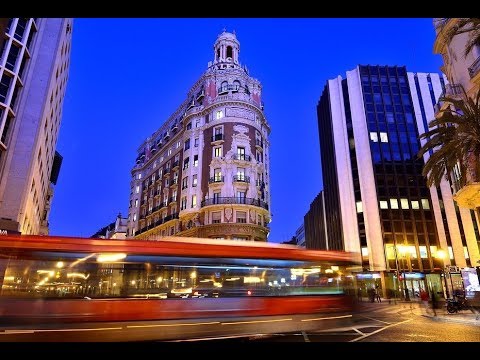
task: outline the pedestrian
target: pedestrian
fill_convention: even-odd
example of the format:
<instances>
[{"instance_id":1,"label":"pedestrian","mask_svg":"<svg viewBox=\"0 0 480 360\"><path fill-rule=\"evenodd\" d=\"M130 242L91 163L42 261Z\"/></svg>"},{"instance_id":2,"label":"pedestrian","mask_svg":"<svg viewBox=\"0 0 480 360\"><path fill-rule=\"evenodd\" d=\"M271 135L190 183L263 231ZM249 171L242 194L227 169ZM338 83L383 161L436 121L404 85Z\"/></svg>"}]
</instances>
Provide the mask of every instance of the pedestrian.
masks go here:
<instances>
[{"instance_id":1,"label":"pedestrian","mask_svg":"<svg viewBox=\"0 0 480 360\"><path fill-rule=\"evenodd\" d=\"M377 284L375 290L375 295L377 302L381 303L381 299L379 286Z\"/></svg>"}]
</instances>

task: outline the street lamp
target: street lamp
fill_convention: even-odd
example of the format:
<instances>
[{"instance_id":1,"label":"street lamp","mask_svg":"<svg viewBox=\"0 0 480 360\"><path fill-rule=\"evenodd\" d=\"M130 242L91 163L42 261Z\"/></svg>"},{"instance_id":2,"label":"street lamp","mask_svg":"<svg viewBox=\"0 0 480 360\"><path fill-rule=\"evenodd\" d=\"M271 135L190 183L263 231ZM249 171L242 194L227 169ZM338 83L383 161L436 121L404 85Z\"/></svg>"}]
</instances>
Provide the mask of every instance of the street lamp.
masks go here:
<instances>
[{"instance_id":1,"label":"street lamp","mask_svg":"<svg viewBox=\"0 0 480 360\"><path fill-rule=\"evenodd\" d=\"M410 301L410 299L406 281L406 273L405 271L406 269L404 261L404 256L405 258L408 249L406 246L400 245L399 244L398 249L401 255L402 264L403 274L403 282L405 295L405 299L406 301Z\"/></svg>"}]
</instances>

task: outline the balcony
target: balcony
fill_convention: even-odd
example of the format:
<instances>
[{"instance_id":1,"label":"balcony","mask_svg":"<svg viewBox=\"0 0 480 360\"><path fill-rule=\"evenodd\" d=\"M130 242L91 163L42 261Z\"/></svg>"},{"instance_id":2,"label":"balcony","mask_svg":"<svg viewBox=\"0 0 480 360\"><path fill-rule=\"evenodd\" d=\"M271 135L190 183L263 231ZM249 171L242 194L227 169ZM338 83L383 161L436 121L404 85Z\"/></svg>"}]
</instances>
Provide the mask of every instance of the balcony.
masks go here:
<instances>
[{"instance_id":1,"label":"balcony","mask_svg":"<svg viewBox=\"0 0 480 360\"><path fill-rule=\"evenodd\" d=\"M251 157L250 155L242 154L236 154L232 155L232 157L233 160L242 161L247 161L247 162L251 161Z\"/></svg>"},{"instance_id":2,"label":"balcony","mask_svg":"<svg viewBox=\"0 0 480 360\"><path fill-rule=\"evenodd\" d=\"M215 177L210 177L209 180L209 184L218 183L223 183L224 181L224 176L213 176Z\"/></svg>"},{"instance_id":3,"label":"balcony","mask_svg":"<svg viewBox=\"0 0 480 360\"><path fill-rule=\"evenodd\" d=\"M470 76L470 77L473 81L478 80L480 80L480 76L476 76L480 74L480 56L479 56L468 69Z\"/></svg>"},{"instance_id":4,"label":"balcony","mask_svg":"<svg viewBox=\"0 0 480 360\"><path fill-rule=\"evenodd\" d=\"M217 135L213 135L211 139L211 143L219 142L223 142L224 140L224 135L222 134L215 134Z\"/></svg>"},{"instance_id":5,"label":"balcony","mask_svg":"<svg viewBox=\"0 0 480 360\"><path fill-rule=\"evenodd\" d=\"M170 168L166 168L164 174L164 176L168 176L170 172Z\"/></svg>"},{"instance_id":6,"label":"balcony","mask_svg":"<svg viewBox=\"0 0 480 360\"><path fill-rule=\"evenodd\" d=\"M454 194L453 198L457 203L459 207L469 208L470 209L474 209L480 206L480 182L471 182L464 186Z\"/></svg>"},{"instance_id":7,"label":"balcony","mask_svg":"<svg viewBox=\"0 0 480 360\"><path fill-rule=\"evenodd\" d=\"M235 175L233 178L233 182L237 182L250 183L250 177L242 174L240 175Z\"/></svg>"},{"instance_id":8,"label":"balcony","mask_svg":"<svg viewBox=\"0 0 480 360\"><path fill-rule=\"evenodd\" d=\"M225 85L219 88L218 89L218 94L224 94L230 92L228 91L237 92L240 90L240 86L239 85L227 84L229 85Z\"/></svg>"},{"instance_id":9,"label":"balcony","mask_svg":"<svg viewBox=\"0 0 480 360\"><path fill-rule=\"evenodd\" d=\"M255 144L257 148L262 149L263 149L264 145L263 147L263 141L259 139L256 139L256 144Z\"/></svg>"},{"instance_id":10,"label":"balcony","mask_svg":"<svg viewBox=\"0 0 480 360\"><path fill-rule=\"evenodd\" d=\"M172 169L174 170L179 167L179 163L180 164L178 160L176 161L174 161L172 165Z\"/></svg>"},{"instance_id":11,"label":"balcony","mask_svg":"<svg viewBox=\"0 0 480 360\"><path fill-rule=\"evenodd\" d=\"M178 179L172 179L170 182L170 186L176 186L178 183Z\"/></svg>"},{"instance_id":12,"label":"balcony","mask_svg":"<svg viewBox=\"0 0 480 360\"><path fill-rule=\"evenodd\" d=\"M201 207L204 207L214 205L221 205L238 204L255 206L263 208L267 210L270 208L267 203L259 199L248 198L230 197L216 197L218 198L207 199L201 202Z\"/></svg>"}]
</instances>

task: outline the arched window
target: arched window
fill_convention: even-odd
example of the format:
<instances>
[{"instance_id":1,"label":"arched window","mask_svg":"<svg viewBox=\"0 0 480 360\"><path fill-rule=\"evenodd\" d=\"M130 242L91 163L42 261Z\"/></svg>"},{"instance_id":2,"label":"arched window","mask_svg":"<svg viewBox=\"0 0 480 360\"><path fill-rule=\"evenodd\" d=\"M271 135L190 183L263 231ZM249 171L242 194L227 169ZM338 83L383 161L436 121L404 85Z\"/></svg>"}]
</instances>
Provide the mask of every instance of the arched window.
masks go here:
<instances>
[{"instance_id":1,"label":"arched window","mask_svg":"<svg viewBox=\"0 0 480 360\"><path fill-rule=\"evenodd\" d=\"M233 83L233 91L238 91L240 88L240 81L238 80L234 80Z\"/></svg>"},{"instance_id":2,"label":"arched window","mask_svg":"<svg viewBox=\"0 0 480 360\"><path fill-rule=\"evenodd\" d=\"M221 59L220 58L220 48L217 48L217 60Z\"/></svg>"},{"instance_id":3,"label":"arched window","mask_svg":"<svg viewBox=\"0 0 480 360\"><path fill-rule=\"evenodd\" d=\"M233 58L233 50L231 46L227 46L227 53L226 57L229 58Z\"/></svg>"},{"instance_id":4,"label":"arched window","mask_svg":"<svg viewBox=\"0 0 480 360\"><path fill-rule=\"evenodd\" d=\"M223 93L223 92L227 92L228 90L228 83L227 81L223 81L221 84L220 92Z\"/></svg>"}]
</instances>

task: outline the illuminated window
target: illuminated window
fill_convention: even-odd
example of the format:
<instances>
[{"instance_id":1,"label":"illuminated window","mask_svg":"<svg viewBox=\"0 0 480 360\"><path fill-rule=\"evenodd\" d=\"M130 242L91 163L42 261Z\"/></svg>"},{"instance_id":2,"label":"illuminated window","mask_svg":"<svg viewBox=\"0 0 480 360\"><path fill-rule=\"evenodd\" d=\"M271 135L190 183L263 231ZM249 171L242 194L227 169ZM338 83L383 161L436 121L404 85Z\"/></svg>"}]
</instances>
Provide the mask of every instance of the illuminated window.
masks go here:
<instances>
[{"instance_id":1,"label":"illuminated window","mask_svg":"<svg viewBox=\"0 0 480 360\"><path fill-rule=\"evenodd\" d=\"M192 204L191 206L192 208L196 206L197 204L197 197L198 196L194 195L192 197Z\"/></svg>"},{"instance_id":2,"label":"illuminated window","mask_svg":"<svg viewBox=\"0 0 480 360\"><path fill-rule=\"evenodd\" d=\"M387 260L394 260L395 258L395 249L393 244L386 244L385 247Z\"/></svg>"},{"instance_id":3,"label":"illuminated window","mask_svg":"<svg viewBox=\"0 0 480 360\"><path fill-rule=\"evenodd\" d=\"M215 147L214 150L214 157L221 157L222 155L222 147Z\"/></svg>"},{"instance_id":4,"label":"illuminated window","mask_svg":"<svg viewBox=\"0 0 480 360\"><path fill-rule=\"evenodd\" d=\"M192 187L196 187L197 185L197 174L194 174L193 176L192 183Z\"/></svg>"},{"instance_id":5,"label":"illuminated window","mask_svg":"<svg viewBox=\"0 0 480 360\"><path fill-rule=\"evenodd\" d=\"M133 217L133 221L136 221L137 219L137 217L136 212Z\"/></svg>"},{"instance_id":6,"label":"illuminated window","mask_svg":"<svg viewBox=\"0 0 480 360\"><path fill-rule=\"evenodd\" d=\"M187 208L186 207L187 200L186 196L185 196L181 198L181 208L179 209L183 210Z\"/></svg>"},{"instance_id":7,"label":"illuminated window","mask_svg":"<svg viewBox=\"0 0 480 360\"><path fill-rule=\"evenodd\" d=\"M449 257L452 261L454 258L453 250L451 246L448 246L448 249Z\"/></svg>"},{"instance_id":8,"label":"illuminated window","mask_svg":"<svg viewBox=\"0 0 480 360\"><path fill-rule=\"evenodd\" d=\"M172 153L172 148L171 148L167 150L169 151L168 152L167 156L170 156Z\"/></svg>"},{"instance_id":9,"label":"illuminated window","mask_svg":"<svg viewBox=\"0 0 480 360\"><path fill-rule=\"evenodd\" d=\"M380 209L388 209L388 202L386 201L380 201Z\"/></svg>"},{"instance_id":10,"label":"illuminated window","mask_svg":"<svg viewBox=\"0 0 480 360\"><path fill-rule=\"evenodd\" d=\"M361 249L362 257L368 257L369 252L368 251L368 247L362 247Z\"/></svg>"},{"instance_id":11,"label":"illuminated window","mask_svg":"<svg viewBox=\"0 0 480 360\"><path fill-rule=\"evenodd\" d=\"M469 259L469 254L468 249L465 245L463 248L464 252L464 255L465 259Z\"/></svg>"},{"instance_id":12,"label":"illuminated window","mask_svg":"<svg viewBox=\"0 0 480 360\"><path fill-rule=\"evenodd\" d=\"M411 201L412 210L413 209L419 209L419 201Z\"/></svg>"},{"instance_id":13,"label":"illuminated window","mask_svg":"<svg viewBox=\"0 0 480 360\"><path fill-rule=\"evenodd\" d=\"M236 222L239 223L246 223L246 212L242 211L237 211L236 214Z\"/></svg>"},{"instance_id":14,"label":"illuminated window","mask_svg":"<svg viewBox=\"0 0 480 360\"><path fill-rule=\"evenodd\" d=\"M135 207L138 207L138 199L135 199Z\"/></svg>"},{"instance_id":15,"label":"illuminated window","mask_svg":"<svg viewBox=\"0 0 480 360\"><path fill-rule=\"evenodd\" d=\"M220 119L223 118L224 114L223 116L223 112L224 111L220 110L216 112L216 119Z\"/></svg>"},{"instance_id":16,"label":"illuminated window","mask_svg":"<svg viewBox=\"0 0 480 360\"><path fill-rule=\"evenodd\" d=\"M370 140L374 142L378 142L378 134L375 132L370 132Z\"/></svg>"},{"instance_id":17,"label":"illuminated window","mask_svg":"<svg viewBox=\"0 0 480 360\"><path fill-rule=\"evenodd\" d=\"M423 259L427 259L428 257L427 251L427 247L425 246L419 246L420 257Z\"/></svg>"},{"instance_id":18,"label":"illuminated window","mask_svg":"<svg viewBox=\"0 0 480 360\"><path fill-rule=\"evenodd\" d=\"M215 182L219 182L222 181L222 175L221 168L215 168L214 171L214 180Z\"/></svg>"},{"instance_id":19,"label":"illuminated window","mask_svg":"<svg viewBox=\"0 0 480 360\"><path fill-rule=\"evenodd\" d=\"M404 199L400 199L401 207L403 209L409 209L409 206L408 199L402 198Z\"/></svg>"},{"instance_id":20,"label":"illuminated window","mask_svg":"<svg viewBox=\"0 0 480 360\"><path fill-rule=\"evenodd\" d=\"M385 132L380 132L380 141L383 143L387 143L388 141L388 134Z\"/></svg>"},{"instance_id":21,"label":"illuminated window","mask_svg":"<svg viewBox=\"0 0 480 360\"><path fill-rule=\"evenodd\" d=\"M356 209L357 213L362 213L363 211L363 205L362 201L358 201L357 203L356 201Z\"/></svg>"},{"instance_id":22,"label":"illuminated window","mask_svg":"<svg viewBox=\"0 0 480 360\"><path fill-rule=\"evenodd\" d=\"M194 167L198 167L198 155L194 155L193 164Z\"/></svg>"},{"instance_id":23,"label":"illuminated window","mask_svg":"<svg viewBox=\"0 0 480 360\"><path fill-rule=\"evenodd\" d=\"M181 141L177 141L176 146L177 149L181 147Z\"/></svg>"},{"instance_id":24,"label":"illuminated window","mask_svg":"<svg viewBox=\"0 0 480 360\"><path fill-rule=\"evenodd\" d=\"M396 199L391 198L390 201L390 205L391 209L399 209L398 200Z\"/></svg>"},{"instance_id":25,"label":"illuminated window","mask_svg":"<svg viewBox=\"0 0 480 360\"><path fill-rule=\"evenodd\" d=\"M221 221L221 212L219 211L217 212L212 212L212 223L220 223Z\"/></svg>"},{"instance_id":26,"label":"illuminated window","mask_svg":"<svg viewBox=\"0 0 480 360\"><path fill-rule=\"evenodd\" d=\"M138 179L141 179L142 178L142 174L140 172L138 175Z\"/></svg>"},{"instance_id":27,"label":"illuminated window","mask_svg":"<svg viewBox=\"0 0 480 360\"><path fill-rule=\"evenodd\" d=\"M139 190L140 188L137 184L136 189L136 193L139 193Z\"/></svg>"},{"instance_id":28,"label":"illuminated window","mask_svg":"<svg viewBox=\"0 0 480 360\"><path fill-rule=\"evenodd\" d=\"M429 203L428 199L421 199L422 208L426 210L430 209Z\"/></svg>"}]
</instances>

